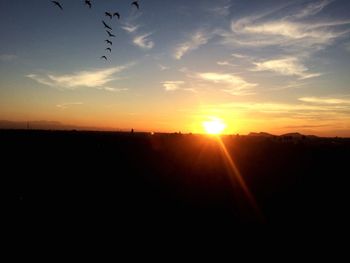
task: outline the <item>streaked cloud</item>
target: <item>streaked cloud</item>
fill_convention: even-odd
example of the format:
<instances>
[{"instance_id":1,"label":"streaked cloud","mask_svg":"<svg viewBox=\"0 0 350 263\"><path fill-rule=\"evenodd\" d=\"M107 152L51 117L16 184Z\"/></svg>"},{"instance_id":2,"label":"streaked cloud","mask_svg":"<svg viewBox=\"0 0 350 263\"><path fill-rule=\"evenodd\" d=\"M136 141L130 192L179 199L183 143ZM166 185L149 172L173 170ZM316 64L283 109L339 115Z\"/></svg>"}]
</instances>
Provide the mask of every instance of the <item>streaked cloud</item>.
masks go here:
<instances>
[{"instance_id":1,"label":"streaked cloud","mask_svg":"<svg viewBox=\"0 0 350 263\"><path fill-rule=\"evenodd\" d=\"M251 90L259 84L253 83L251 83L239 76L227 73L205 72L207 73L197 73L197 78L203 81L206 81L218 84L220 84L221 90L228 93L232 95L240 96L249 95L255 94L255 92Z\"/></svg>"},{"instance_id":2,"label":"streaked cloud","mask_svg":"<svg viewBox=\"0 0 350 263\"><path fill-rule=\"evenodd\" d=\"M132 33L137 31L140 26L138 25L134 25L126 23L126 24L121 27L122 29L129 33Z\"/></svg>"},{"instance_id":3,"label":"streaked cloud","mask_svg":"<svg viewBox=\"0 0 350 263\"><path fill-rule=\"evenodd\" d=\"M36 81L41 84L49 86L62 88L67 89L74 89L83 87L94 88L98 88L102 87L108 83L112 81L119 79L115 74L119 73L127 69L130 66L119 66L106 69L100 69L89 71L80 71L75 73L69 74L40 74L42 75L34 74L30 74L26 76Z\"/></svg>"},{"instance_id":4,"label":"streaked cloud","mask_svg":"<svg viewBox=\"0 0 350 263\"><path fill-rule=\"evenodd\" d=\"M102 88L98 88L100 89L111 92L120 92L127 91L130 89L126 88L121 88L105 87L100 87Z\"/></svg>"},{"instance_id":5,"label":"streaked cloud","mask_svg":"<svg viewBox=\"0 0 350 263\"><path fill-rule=\"evenodd\" d=\"M291 81L281 85L275 86L277 87L272 87L268 90L276 91L280 91L290 89L296 89L301 88L306 86L308 84L305 82L301 82L298 80L296 81Z\"/></svg>"},{"instance_id":6,"label":"streaked cloud","mask_svg":"<svg viewBox=\"0 0 350 263\"><path fill-rule=\"evenodd\" d=\"M146 34L135 36L133 40L134 45L135 45L143 49L152 49L154 46L155 45L153 41L150 39L151 33L146 33Z\"/></svg>"},{"instance_id":7,"label":"streaked cloud","mask_svg":"<svg viewBox=\"0 0 350 263\"><path fill-rule=\"evenodd\" d=\"M327 127L331 127L331 125L329 124L327 125L294 125L286 126L283 128L292 129L303 129L318 128Z\"/></svg>"},{"instance_id":8,"label":"streaked cloud","mask_svg":"<svg viewBox=\"0 0 350 263\"><path fill-rule=\"evenodd\" d=\"M55 84L51 79L46 76L42 76L35 74L29 74L25 76L29 78L30 78L36 81L41 84L49 86L55 86Z\"/></svg>"},{"instance_id":9,"label":"streaked cloud","mask_svg":"<svg viewBox=\"0 0 350 263\"><path fill-rule=\"evenodd\" d=\"M237 65L230 63L232 62L226 61L217 61L217 65L222 66L235 66Z\"/></svg>"},{"instance_id":10,"label":"streaked cloud","mask_svg":"<svg viewBox=\"0 0 350 263\"><path fill-rule=\"evenodd\" d=\"M161 71L169 70L170 68L170 67L160 64L158 65Z\"/></svg>"},{"instance_id":11,"label":"streaked cloud","mask_svg":"<svg viewBox=\"0 0 350 263\"><path fill-rule=\"evenodd\" d=\"M339 21L324 23L323 22L310 24L293 22L284 20L277 21L271 21L259 23L255 21L248 22L248 24L242 24L243 21L233 22L231 26L233 35L228 34L224 35L224 41L230 44L250 46L286 46L284 47L296 46L306 48L318 47L319 48L332 43L332 41L349 32L345 30L333 30L331 29L337 26L348 25L350 21ZM237 37L238 35L242 37Z\"/></svg>"},{"instance_id":12,"label":"streaked cloud","mask_svg":"<svg viewBox=\"0 0 350 263\"><path fill-rule=\"evenodd\" d=\"M180 89L185 83L184 81L166 81L161 83L166 91L175 91Z\"/></svg>"},{"instance_id":13,"label":"streaked cloud","mask_svg":"<svg viewBox=\"0 0 350 263\"><path fill-rule=\"evenodd\" d=\"M209 9L209 12L214 15L216 16L223 17L228 16L230 13L231 4L230 1L225 1L225 3L219 6L213 7Z\"/></svg>"},{"instance_id":14,"label":"streaked cloud","mask_svg":"<svg viewBox=\"0 0 350 263\"><path fill-rule=\"evenodd\" d=\"M314 2L309 4L304 8L294 15L297 18L302 18L318 14L320 12L327 6L335 0L321 0L323 1Z\"/></svg>"},{"instance_id":15,"label":"streaked cloud","mask_svg":"<svg viewBox=\"0 0 350 263\"><path fill-rule=\"evenodd\" d=\"M56 105L56 107L62 110L65 110L73 106L82 105L84 104L81 102L74 102L72 103L64 103Z\"/></svg>"},{"instance_id":16,"label":"streaked cloud","mask_svg":"<svg viewBox=\"0 0 350 263\"><path fill-rule=\"evenodd\" d=\"M247 58L248 56L242 54L234 53L230 55L232 56L239 59Z\"/></svg>"},{"instance_id":17,"label":"streaked cloud","mask_svg":"<svg viewBox=\"0 0 350 263\"><path fill-rule=\"evenodd\" d=\"M350 32L349 29L350 19L324 20L326 19L308 22L304 18L317 14L333 1L327 0L323 0L299 7L292 15L289 14L281 15L281 10L277 9L272 12L259 14L252 16L243 17L237 20L233 20L231 24L231 30L220 32L223 39L223 43L232 46L239 46L262 47L273 46L307 48L322 48L330 44L336 39Z\"/></svg>"},{"instance_id":18,"label":"streaked cloud","mask_svg":"<svg viewBox=\"0 0 350 263\"><path fill-rule=\"evenodd\" d=\"M310 73L307 67L300 62L298 58L292 57L285 57L287 58L283 58L271 60L260 62L255 62L254 65L256 66L255 71L270 71L278 73L282 75L289 76L296 76L300 78L301 79L306 79L314 77L317 77L321 75L321 73Z\"/></svg>"},{"instance_id":19,"label":"streaked cloud","mask_svg":"<svg viewBox=\"0 0 350 263\"><path fill-rule=\"evenodd\" d=\"M349 120L350 106L349 104L343 105L331 104L327 103L317 104L293 103L265 102L250 102L239 102L219 104L205 105L202 106L204 112L209 112L213 109L217 111L221 111L225 112L230 111L246 115L247 116L257 116L270 118L272 115L275 118L287 118L309 120L319 121L324 120L332 121L336 119Z\"/></svg>"},{"instance_id":20,"label":"streaked cloud","mask_svg":"<svg viewBox=\"0 0 350 263\"><path fill-rule=\"evenodd\" d=\"M350 99L334 98L315 97L314 97L304 97L297 99L300 101L309 103L320 104L338 105L349 105L350 107Z\"/></svg>"},{"instance_id":21,"label":"streaked cloud","mask_svg":"<svg viewBox=\"0 0 350 263\"><path fill-rule=\"evenodd\" d=\"M208 41L212 38L212 34L202 31L197 31L190 39L178 45L175 50L173 54L174 58L178 60L180 60L183 56L192 51L197 49L202 46L208 43Z\"/></svg>"}]
</instances>

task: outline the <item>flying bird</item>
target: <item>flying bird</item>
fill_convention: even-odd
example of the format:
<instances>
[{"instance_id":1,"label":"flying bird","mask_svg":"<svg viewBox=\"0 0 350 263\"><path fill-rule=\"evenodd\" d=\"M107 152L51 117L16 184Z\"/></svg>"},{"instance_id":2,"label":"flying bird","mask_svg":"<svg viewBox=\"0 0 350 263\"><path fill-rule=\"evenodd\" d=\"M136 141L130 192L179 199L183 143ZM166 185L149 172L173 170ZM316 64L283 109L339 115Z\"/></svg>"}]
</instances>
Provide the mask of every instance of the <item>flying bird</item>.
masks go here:
<instances>
[{"instance_id":1,"label":"flying bird","mask_svg":"<svg viewBox=\"0 0 350 263\"><path fill-rule=\"evenodd\" d=\"M117 16L118 20L119 20L121 16L120 15L118 12L116 12L112 15L114 16L112 17Z\"/></svg>"},{"instance_id":2,"label":"flying bird","mask_svg":"<svg viewBox=\"0 0 350 263\"><path fill-rule=\"evenodd\" d=\"M92 5L90 0L85 0L85 4L88 5L88 6L91 10Z\"/></svg>"},{"instance_id":3,"label":"flying bird","mask_svg":"<svg viewBox=\"0 0 350 263\"><path fill-rule=\"evenodd\" d=\"M52 3L59 7L62 11L63 9L63 8L61 4L57 1L52 1Z\"/></svg>"},{"instance_id":4,"label":"flying bird","mask_svg":"<svg viewBox=\"0 0 350 263\"><path fill-rule=\"evenodd\" d=\"M105 12L105 16L111 17L109 18L112 19L112 14L108 12Z\"/></svg>"},{"instance_id":5,"label":"flying bird","mask_svg":"<svg viewBox=\"0 0 350 263\"><path fill-rule=\"evenodd\" d=\"M105 31L108 33L109 37L116 37L116 36L107 30Z\"/></svg>"},{"instance_id":6,"label":"flying bird","mask_svg":"<svg viewBox=\"0 0 350 263\"><path fill-rule=\"evenodd\" d=\"M108 60L106 56L101 56L100 60L101 59L105 59L107 61Z\"/></svg>"},{"instance_id":7,"label":"flying bird","mask_svg":"<svg viewBox=\"0 0 350 263\"><path fill-rule=\"evenodd\" d=\"M109 26L102 20L103 25L104 23L105 28L106 28L110 30L111 30L113 29Z\"/></svg>"},{"instance_id":8,"label":"flying bird","mask_svg":"<svg viewBox=\"0 0 350 263\"><path fill-rule=\"evenodd\" d=\"M109 48L104 49L107 50L110 52L112 52L111 48L107 47Z\"/></svg>"},{"instance_id":9,"label":"flying bird","mask_svg":"<svg viewBox=\"0 0 350 263\"><path fill-rule=\"evenodd\" d=\"M140 7L138 1L135 1L130 4L133 5L139 10Z\"/></svg>"},{"instance_id":10,"label":"flying bird","mask_svg":"<svg viewBox=\"0 0 350 263\"><path fill-rule=\"evenodd\" d=\"M107 39L107 40L104 41L112 46L113 45L112 41L111 41Z\"/></svg>"}]
</instances>

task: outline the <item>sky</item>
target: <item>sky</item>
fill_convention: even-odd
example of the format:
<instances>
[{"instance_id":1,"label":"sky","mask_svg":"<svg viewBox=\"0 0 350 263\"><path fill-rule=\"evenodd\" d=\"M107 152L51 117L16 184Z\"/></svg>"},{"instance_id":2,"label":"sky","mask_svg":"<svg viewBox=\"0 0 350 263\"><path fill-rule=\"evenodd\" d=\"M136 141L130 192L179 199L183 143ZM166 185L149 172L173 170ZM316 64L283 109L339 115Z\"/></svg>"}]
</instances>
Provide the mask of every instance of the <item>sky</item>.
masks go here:
<instances>
[{"instance_id":1,"label":"sky","mask_svg":"<svg viewBox=\"0 0 350 263\"><path fill-rule=\"evenodd\" d=\"M0 120L23 121L58 121L66 124L126 130L173 132L203 132L203 123L220 118L226 125L225 133L232 134L264 131L276 134L295 132L325 136L350 136L350 0L294 0L290 1L274 0L139 0L140 10L131 5L132 0L94 0L90 9L80 0L61 0L63 11L46 0L0 0ZM102 23L102 19L112 28L116 38L109 38ZM105 17L104 11L120 13L121 19ZM106 39L113 40L112 52L105 50L108 46ZM107 61L101 58L105 54Z\"/></svg>"}]
</instances>

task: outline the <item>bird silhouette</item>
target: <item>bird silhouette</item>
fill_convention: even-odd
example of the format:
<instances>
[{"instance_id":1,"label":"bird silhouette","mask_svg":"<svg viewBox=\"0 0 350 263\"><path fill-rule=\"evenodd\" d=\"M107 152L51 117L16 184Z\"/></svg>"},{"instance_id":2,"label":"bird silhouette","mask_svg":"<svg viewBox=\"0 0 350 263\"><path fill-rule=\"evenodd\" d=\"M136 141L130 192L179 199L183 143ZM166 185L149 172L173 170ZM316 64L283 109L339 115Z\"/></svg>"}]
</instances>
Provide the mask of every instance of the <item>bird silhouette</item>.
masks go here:
<instances>
[{"instance_id":1,"label":"bird silhouette","mask_svg":"<svg viewBox=\"0 0 350 263\"><path fill-rule=\"evenodd\" d=\"M112 46L113 45L112 41L111 41L107 39L107 40L104 41Z\"/></svg>"},{"instance_id":2,"label":"bird silhouette","mask_svg":"<svg viewBox=\"0 0 350 263\"><path fill-rule=\"evenodd\" d=\"M117 12L116 12L112 15L114 16L112 17L117 16L118 20L121 18L120 14Z\"/></svg>"},{"instance_id":3,"label":"bird silhouette","mask_svg":"<svg viewBox=\"0 0 350 263\"><path fill-rule=\"evenodd\" d=\"M138 1L135 1L130 4L133 5L139 10L140 7Z\"/></svg>"},{"instance_id":4,"label":"bird silhouette","mask_svg":"<svg viewBox=\"0 0 350 263\"><path fill-rule=\"evenodd\" d=\"M88 6L91 10L92 5L90 0L85 0L85 4L88 5Z\"/></svg>"},{"instance_id":5,"label":"bird silhouette","mask_svg":"<svg viewBox=\"0 0 350 263\"><path fill-rule=\"evenodd\" d=\"M62 11L63 9L63 8L61 4L57 1L52 1L52 3L59 7Z\"/></svg>"},{"instance_id":6,"label":"bird silhouette","mask_svg":"<svg viewBox=\"0 0 350 263\"><path fill-rule=\"evenodd\" d=\"M105 16L111 17L109 18L112 19L112 17L113 17L111 13L107 12L105 12Z\"/></svg>"},{"instance_id":7,"label":"bird silhouette","mask_svg":"<svg viewBox=\"0 0 350 263\"><path fill-rule=\"evenodd\" d=\"M108 33L109 37L116 37L116 36L107 30L105 31Z\"/></svg>"},{"instance_id":8,"label":"bird silhouette","mask_svg":"<svg viewBox=\"0 0 350 263\"><path fill-rule=\"evenodd\" d=\"M112 52L111 48L107 47L109 48L104 49L110 52Z\"/></svg>"},{"instance_id":9,"label":"bird silhouette","mask_svg":"<svg viewBox=\"0 0 350 263\"><path fill-rule=\"evenodd\" d=\"M113 29L102 20L103 25L104 23L105 28L110 29L108 30L112 30Z\"/></svg>"},{"instance_id":10,"label":"bird silhouette","mask_svg":"<svg viewBox=\"0 0 350 263\"><path fill-rule=\"evenodd\" d=\"M101 59L105 59L107 61L108 60L106 56L101 56L100 60Z\"/></svg>"}]
</instances>

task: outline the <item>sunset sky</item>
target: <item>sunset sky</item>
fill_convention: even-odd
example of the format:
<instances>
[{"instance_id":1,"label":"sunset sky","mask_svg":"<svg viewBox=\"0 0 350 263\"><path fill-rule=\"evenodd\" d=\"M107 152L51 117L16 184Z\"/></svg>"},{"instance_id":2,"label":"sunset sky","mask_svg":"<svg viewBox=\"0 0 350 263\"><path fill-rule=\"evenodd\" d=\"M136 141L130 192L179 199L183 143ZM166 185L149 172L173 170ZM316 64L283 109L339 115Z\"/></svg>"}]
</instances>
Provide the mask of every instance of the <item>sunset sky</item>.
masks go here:
<instances>
[{"instance_id":1,"label":"sunset sky","mask_svg":"<svg viewBox=\"0 0 350 263\"><path fill-rule=\"evenodd\" d=\"M293 0L289 1L273 0L140 0L140 11L131 6L131 0L92 0L93 8L89 9L82 0L61 0L63 11L46 0L0 0L0 120L23 121L47 120L74 125L145 131L186 132L203 132L203 123L217 118L226 123L225 133L246 133L263 131L277 134L297 132L327 136L350 136L350 0ZM107 34L102 23L102 19L113 28L114 37L111 55L105 50ZM119 21L104 16L105 11L118 12L122 15ZM110 60L100 59L105 54Z\"/></svg>"}]
</instances>

